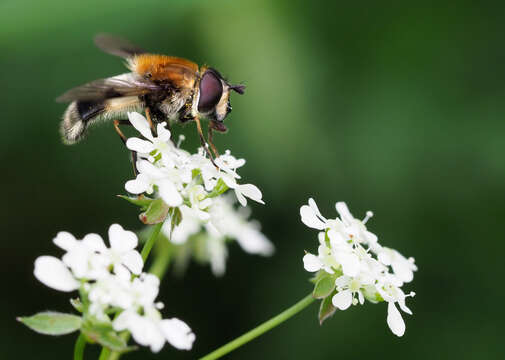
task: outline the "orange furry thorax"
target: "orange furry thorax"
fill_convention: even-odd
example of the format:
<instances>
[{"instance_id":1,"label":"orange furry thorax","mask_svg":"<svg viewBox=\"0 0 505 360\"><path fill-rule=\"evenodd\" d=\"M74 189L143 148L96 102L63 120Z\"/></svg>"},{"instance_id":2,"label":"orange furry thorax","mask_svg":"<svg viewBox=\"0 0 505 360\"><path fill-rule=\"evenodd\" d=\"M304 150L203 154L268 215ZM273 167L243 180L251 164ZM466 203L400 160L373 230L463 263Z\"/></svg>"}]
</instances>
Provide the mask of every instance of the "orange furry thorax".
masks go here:
<instances>
[{"instance_id":1,"label":"orange furry thorax","mask_svg":"<svg viewBox=\"0 0 505 360\"><path fill-rule=\"evenodd\" d=\"M127 65L130 70L153 81L168 81L174 83L174 85L188 87L192 87L196 79L196 75L198 74L198 65L191 61L181 58L171 56L151 54L141 54L133 57L129 60Z\"/></svg>"}]
</instances>

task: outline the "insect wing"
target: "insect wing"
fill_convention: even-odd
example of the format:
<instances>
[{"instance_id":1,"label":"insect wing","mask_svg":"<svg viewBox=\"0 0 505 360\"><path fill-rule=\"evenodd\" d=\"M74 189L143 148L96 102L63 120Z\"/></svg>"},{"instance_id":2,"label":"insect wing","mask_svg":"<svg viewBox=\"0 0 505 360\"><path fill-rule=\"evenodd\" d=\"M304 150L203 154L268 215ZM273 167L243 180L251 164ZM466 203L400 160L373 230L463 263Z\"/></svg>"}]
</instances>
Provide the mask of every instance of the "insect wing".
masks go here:
<instances>
[{"instance_id":1,"label":"insect wing","mask_svg":"<svg viewBox=\"0 0 505 360\"><path fill-rule=\"evenodd\" d=\"M77 100L84 100L88 101L105 99L128 96L137 96L163 90L162 87L150 81L131 74L125 74L109 78L96 80L78 87L71 89L56 99L57 102L69 102Z\"/></svg>"},{"instance_id":2,"label":"insect wing","mask_svg":"<svg viewBox=\"0 0 505 360\"><path fill-rule=\"evenodd\" d=\"M125 58L129 58L140 54L145 53L145 51L127 40L113 35L107 34L98 34L94 39L95 45L100 49L106 53L117 56Z\"/></svg>"}]
</instances>

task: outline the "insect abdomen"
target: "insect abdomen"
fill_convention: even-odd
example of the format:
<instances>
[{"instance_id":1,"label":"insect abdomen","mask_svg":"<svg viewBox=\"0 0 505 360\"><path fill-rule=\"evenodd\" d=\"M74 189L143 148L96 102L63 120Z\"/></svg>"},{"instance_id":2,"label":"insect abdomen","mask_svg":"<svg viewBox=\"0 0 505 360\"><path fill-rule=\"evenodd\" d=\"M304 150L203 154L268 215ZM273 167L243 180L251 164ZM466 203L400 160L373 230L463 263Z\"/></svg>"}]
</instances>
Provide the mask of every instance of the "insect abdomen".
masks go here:
<instances>
[{"instance_id":1,"label":"insect abdomen","mask_svg":"<svg viewBox=\"0 0 505 360\"><path fill-rule=\"evenodd\" d=\"M87 122L93 117L97 115L104 110L104 102L74 101L68 107L64 113L60 128L64 143L69 145L78 142L83 136L87 126Z\"/></svg>"},{"instance_id":2,"label":"insect abdomen","mask_svg":"<svg viewBox=\"0 0 505 360\"><path fill-rule=\"evenodd\" d=\"M129 96L127 97L112 98L107 100L87 101L80 100L72 102L64 113L60 128L61 133L64 143L68 145L75 144L83 138L86 132L87 127L91 124L101 120L109 120L125 118L128 111L141 111L145 104L136 96Z\"/></svg>"}]
</instances>

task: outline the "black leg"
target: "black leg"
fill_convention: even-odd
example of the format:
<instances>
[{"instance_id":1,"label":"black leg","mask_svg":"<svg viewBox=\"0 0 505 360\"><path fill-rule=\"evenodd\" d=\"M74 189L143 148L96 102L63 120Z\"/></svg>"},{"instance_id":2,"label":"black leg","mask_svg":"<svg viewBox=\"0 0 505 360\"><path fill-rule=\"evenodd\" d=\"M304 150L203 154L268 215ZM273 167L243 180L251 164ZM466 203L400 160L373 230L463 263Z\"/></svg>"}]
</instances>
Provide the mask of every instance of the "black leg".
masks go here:
<instances>
[{"instance_id":1,"label":"black leg","mask_svg":"<svg viewBox=\"0 0 505 360\"><path fill-rule=\"evenodd\" d=\"M205 139L203 135L203 134L199 117L197 115L194 119L197 125L197 129L200 139L200 141L203 147L209 156L209 158L213 165L217 168L219 167L215 164L213 156L210 150L209 149L209 145Z\"/></svg>"},{"instance_id":2,"label":"black leg","mask_svg":"<svg viewBox=\"0 0 505 360\"><path fill-rule=\"evenodd\" d=\"M113 122L115 130L120 137L124 145L126 146L127 137L126 139L126 137L121 130L120 131L119 125L126 125L131 126L131 123L127 120L114 120ZM136 167L137 158L137 154L135 151L131 151L131 158L133 169L134 175L136 176L138 175L138 171Z\"/></svg>"}]
</instances>

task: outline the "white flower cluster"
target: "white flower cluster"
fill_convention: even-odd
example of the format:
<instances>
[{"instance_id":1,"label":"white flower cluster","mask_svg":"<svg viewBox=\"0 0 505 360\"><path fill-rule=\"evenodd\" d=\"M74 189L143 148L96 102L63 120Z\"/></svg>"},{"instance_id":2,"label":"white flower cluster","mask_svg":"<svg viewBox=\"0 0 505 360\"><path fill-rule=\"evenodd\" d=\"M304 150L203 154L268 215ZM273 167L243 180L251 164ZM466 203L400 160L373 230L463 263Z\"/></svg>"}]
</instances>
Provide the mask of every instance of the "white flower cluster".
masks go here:
<instances>
[{"instance_id":1,"label":"white flower cluster","mask_svg":"<svg viewBox=\"0 0 505 360\"><path fill-rule=\"evenodd\" d=\"M112 326L115 331L129 330L136 342L144 346L149 346L153 352L159 351L166 341L178 349L190 350L196 337L187 324L176 318L162 319L158 310L162 308L164 304L155 301L158 294L160 281L155 275L142 273L143 263L142 257L136 250L138 239L133 232L124 230L119 224L112 224L108 230L110 248L106 246L102 238L96 234L89 234L79 241L69 232L59 232L53 242L66 252L61 259L51 256L42 256L36 259L34 274L36 278L46 285L60 291L69 292L79 289L86 299L81 299L83 303L89 303L84 313L102 321L111 321L106 313L111 309L121 309L120 315L112 321Z\"/></svg>"},{"instance_id":2,"label":"white flower cluster","mask_svg":"<svg viewBox=\"0 0 505 360\"><path fill-rule=\"evenodd\" d=\"M375 303L382 300L388 302L388 311L387 322L392 332L399 337L405 333L405 324L400 313L394 304L396 303L404 313L413 314L405 304L405 298L416 295L412 292L407 295L400 289L404 284L413 280L413 272L417 270L413 257L408 259L397 251L380 245L377 236L367 230L365 223L373 214L369 211L363 221L354 218L343 201L336 203L336 209L340 216L334 219L327 219L323 217L313 199L309 199L308 204L301 207L300 212L302 222L309 227L320 230L319 239L318 256L308 253L303 258L305 269L310 272L316 272L321 270L329 274L335 275L336 294L332 298L332 302L335 307L341 310L347 309L350 305L363 304L365 299Z\"/></svg>"},{"instance_id":3,"label":"white flower cluster","mask_svg":"<svg viewBox=\"0 0 505 360\"><path fill-rule=\"evenodd\" d=\"M138 172L136 179L128 181L125 185L125 189L132 194L153 193L156 189L159 195L168 206L178 207L186 203L203 221L209 218L207 211L213 200L213 194L224 185L228 188L233 189L239 202L244 206L248 203L246 197L263 204L261 191L255 186L251 184L238 184L240 177L235 170L245 164L245 159L237 159L231 155L229 151L215 159L216 166L205 155L204 149L200 148L196 154L191 154L181 149L170 140L171 134L164 123L157 125L157 137L153 136L148 121L140 113L128 113L129 120L135 128L145 139L133 137L128 139L126 145L131 150L137 152L139 159L136 164Z\"/></svg>"},{"instance_id":4,"label":"white flower cluster","mask_svg":"<svg viewBox=\"0 0 505 360\"><path fill-rule=\"evenodd\" d=\"M168 221L164 225L162 230L172 243L183 246L188 245L188 240L192 237L200 235L204 238L203 249L197 253L203 253L203 260L210 263L212 271L217 277L224 274L226 267L227 250L226 241L234 238L246 253L270 256L274 251L274 246L260 230L259 223L247 220L251 210L247 207L235 209L235 200L232 195L227 194L212 199L212 203L206 208L206 216L202 217L199 211L185 205L181 205L182 222L172 230Z\"/></svg>"}]
</instances>

